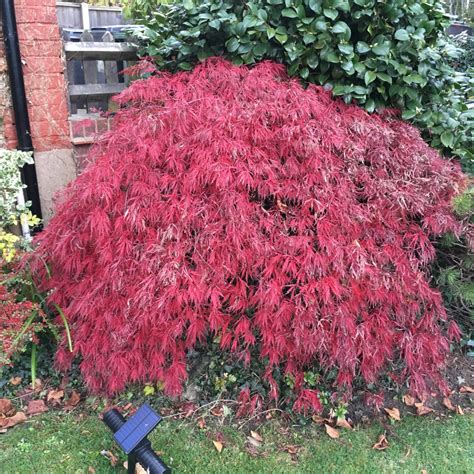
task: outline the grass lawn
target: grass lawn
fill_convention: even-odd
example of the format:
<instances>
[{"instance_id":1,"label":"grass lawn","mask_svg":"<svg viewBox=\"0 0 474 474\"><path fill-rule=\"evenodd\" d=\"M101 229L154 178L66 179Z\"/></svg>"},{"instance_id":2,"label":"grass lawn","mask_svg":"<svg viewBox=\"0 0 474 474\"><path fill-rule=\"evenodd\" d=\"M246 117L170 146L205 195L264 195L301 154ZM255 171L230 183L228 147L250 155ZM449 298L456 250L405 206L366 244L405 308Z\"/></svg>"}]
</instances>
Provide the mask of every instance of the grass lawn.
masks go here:
<instances>
[{"instance_id":1,"label":"grass lawn","mask_svg":"<svg viewBox=\"0 0 474 474\"><path fill-rule=\"evenodd\" d=\"M340 439L332 439L319 427L294 428L285 433L276 421L268 422L257 430L264 440L259 450L262 455L253 458L244 448L247 432L225 427L200 428L195 424L166 420L158 427L152 437L153 446L176 472L191 473L356 473L423 473L474 473L474 417L466 415L437 420L430 417L419 418L408 417L390 427L391 434L387 435L390 447L383 452L370 449L384 429L382 425L376 423L370 427L341 432ZM125 472L122 465L125 458L114 444L111 434L99 419L93 416L56 413L34 418L0 436L0 470L1 474L20 473L93 473ZM109 460L100 454L100 450L110 450L120 458L114 469ZM219 431L225 440L223 451L219 454L212 443ZM282 450L289 445L300 446L296 455Z\"/></svg>"}]
</instances>

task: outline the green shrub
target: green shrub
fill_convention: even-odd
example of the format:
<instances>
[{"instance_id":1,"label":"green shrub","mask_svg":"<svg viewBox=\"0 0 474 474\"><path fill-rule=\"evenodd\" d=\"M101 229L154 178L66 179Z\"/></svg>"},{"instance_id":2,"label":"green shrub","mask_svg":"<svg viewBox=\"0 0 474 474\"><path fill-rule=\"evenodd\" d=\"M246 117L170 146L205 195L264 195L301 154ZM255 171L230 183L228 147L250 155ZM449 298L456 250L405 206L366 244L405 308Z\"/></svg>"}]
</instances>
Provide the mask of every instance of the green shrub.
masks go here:
<instances>
[{"instance_id":1,"label":"green shrub","mask_svg":"<svg viewBox=\"0 0 474 474\"><path fill-rule=\"evenodd\" d=\"M464 239L458 240L451 233L441 239L437 246L437 257L434 269L435 282L443 295L445 305L449 313L454 316L460 325L464 335L467 339L472 338L474 326L474 282L472 276L474 272L474 255L472 251L473 243ZM457 215L474 225L474 188L471 188L454 200L454 209Z\"/></svg>"},{"instance_id":2,"label":"green shrub","mask_svg":"<svg viewBox=\"0 0 474 474\"><path fill-rule=\"evenodd\" d=\"M300 76L304 81L331 86L335 95L343 96L346 102L356 101L370 111L385 107L394 107L403 111L403 118L410 120L420 128L429 142L446 154L459 156L466 170L473 170L473 152L469 149L473 134L473 112L467 110L466 95L474 82L465 74L455 72L450 64L460 53L457 47L444 36L447 23L441 3L435 0L390 0L254 0L249 1L213 0L180 0L160 5L148 0L132 0L137 21L145 25L138 36L143 45L142 54L153 56L160 67L171 69L190 69L196 62L215 55L223 55L238 64L251 64L264 59L272 59L286 64L290 74Z\"/></svg>"},{"instance_id":3,"label":"green shrub","mask_svg":"<svg viewBox=\"0 0 474 474\"><path fill-rule=\"evenodd\" d=\"M0 149L0 263L3 261L9 262L14 258L17 248L26 242L15 234L11 232L11 228L18 225L22 219L27 222L31 228L39 224L39 219L31 214L29 208L31 203L19 204L17 200L19 191L25 187L21 180L20 170L26 164L33 164L33 159L30 153L14 150Z\"/></svg>"}]
</instances>

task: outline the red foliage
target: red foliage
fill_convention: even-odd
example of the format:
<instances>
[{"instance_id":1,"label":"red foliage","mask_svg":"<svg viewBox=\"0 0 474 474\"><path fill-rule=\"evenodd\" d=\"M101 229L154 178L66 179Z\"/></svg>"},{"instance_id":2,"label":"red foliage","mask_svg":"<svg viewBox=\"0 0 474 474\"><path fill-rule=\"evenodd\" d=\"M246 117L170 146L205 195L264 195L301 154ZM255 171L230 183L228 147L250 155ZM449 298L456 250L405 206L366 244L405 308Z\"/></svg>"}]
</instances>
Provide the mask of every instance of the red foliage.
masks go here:
<instances>
[{"instance_id":1,"label":"red foliage","mask_svg":"<svg viewBox=\"0 0 474 474\"><path fill-rule=\"evenodd\" d=\"M2 283L0 286L0 370L3 366L11 364L11 359L14 354L23 350L25 345L30 340L38 344L38 339L36 333L40 331L44 325L40 322L34 322L26 326L26 323L33 314L37 314L44 319L44 314L37 304L27 301L18 301L18 294L13 290L8 290Z\"/></svg>"},{"instance_id":2,"label":"red foliage","mask_svg":"<svg viewBox=\"0 0 474 474\"><path fill-rule=\"evenodd\" d=\"M68 188L54 218L38 239L38 254L53 268L52 280L43 275L42 287L55 289L51 298L65 310L71 322L76 352L82 356L81 370L92 391L118 392L133 381L164 381L167 393L179 393L186 376L186 351L213 334L220 338L221 346L249 360L251 347L256 347L267 362L266 380L272 381L272 369L278 365L297 380L314 364L338 369L337 386L349 390L356 374L373 384L383 371L392 371L408 381L413 392L425 392L427 381L443 384L440 374L448 349L447 318L439 293L430 287L426 270L435 253L429 238L448 231L459 233L463 230L450 212L450 201L465 184L457 165L444 160L423 142L417 130L387 114L378 117L335 99L321 87L304 88L295 80L288 79L281 65L267 62L250 69L212 58L189 73L159 74L133 84L117 98L121 107L111 132L107 133L93 150L95 162ZM298 384L298 409L320 406L315 393ZM62 367L68 364L66 350L60 348L57 360Z\"/></svg>"}]
</instances>

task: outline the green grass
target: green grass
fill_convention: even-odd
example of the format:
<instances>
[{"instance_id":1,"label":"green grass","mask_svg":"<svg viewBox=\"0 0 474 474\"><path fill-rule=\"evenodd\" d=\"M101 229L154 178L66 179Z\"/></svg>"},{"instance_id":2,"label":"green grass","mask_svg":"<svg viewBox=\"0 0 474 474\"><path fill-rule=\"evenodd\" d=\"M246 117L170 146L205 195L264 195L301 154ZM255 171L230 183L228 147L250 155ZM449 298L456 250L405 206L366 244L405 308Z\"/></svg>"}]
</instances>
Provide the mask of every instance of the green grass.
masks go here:
<instances>
[{"instance_id":1,"label":"green grass","mask_svg":"<svg viewBox=\"0 0 474 474\"><path fill-rule=\"evenodd\" d=\"M268 422L257 430L265 440L260 450L266 455L252 458L244 449L245 437L248 431L216 426L200 430L196 425L177 421L165 420L151 436L154 448L162 452L164 460L179 473L330 473L421 473L422 469L429 473L474 473L474 416L452 416L443 420L408 417L391 427L393 433L388 435L389 448L382 452L370 449L384 429L379 423L349 432L341 430L341 438L334 440L329 438L320 427L294 428L285 435L277 422ZM98 418L86 415L82 417L56 413L34 418L0 436L0 470L1 474L20 473L87 473L89 467L93 467L96 473L124 472L122 465L125 458L114 444L110 433ZM120 458L118 467L112 468L108 460L100 454L100 450L110 450ZM219 454L215 449L212 442L219 430L225 438L225 449ZM302 445L296 460L281 448L288 445Z\"/></svg>"}]
</instances>

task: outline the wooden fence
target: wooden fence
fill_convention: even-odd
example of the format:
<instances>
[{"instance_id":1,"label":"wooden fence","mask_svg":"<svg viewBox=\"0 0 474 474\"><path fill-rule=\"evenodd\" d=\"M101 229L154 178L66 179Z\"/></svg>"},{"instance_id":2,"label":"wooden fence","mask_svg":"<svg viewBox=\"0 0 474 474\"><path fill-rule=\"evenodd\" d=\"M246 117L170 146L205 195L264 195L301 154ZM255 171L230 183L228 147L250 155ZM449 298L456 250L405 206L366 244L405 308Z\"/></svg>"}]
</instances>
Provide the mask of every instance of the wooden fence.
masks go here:
<instances>
[{"instance_id":1,"label":"wooden fence","mask_svg":"<svg viewBox=\"0 0 474 474\"><path fill-rule=\"evenodd\" d=\"M95 27L109 25L122 25L131 23L124 18L120 7L104 7L88 5L87 3L57 2L56 7L59 27L63 28L88 29Z\"/></svg>"},{"instance_id":2,"label":"wooden fence","mask_svg":"<svg viewBox=\"0 0 474 474\"><path fill-rule=\"evenodd\" d=\"M67 62L67 71L69 86L70 114L83 116L98 111L112 111L113 107L110 102L111 96L119 93L127 86L128 78L120 73L124 68L136 61L137 57L136 47L130 43L122 42L114 42L113 36L109 31L104 34L101 41L95 41L90 31L84 31L79 42L64 42L64 49Z\"/></svg>"}]
</instances>

